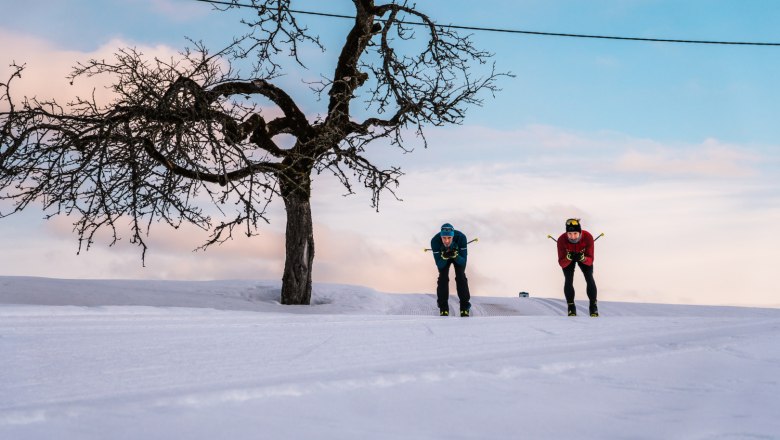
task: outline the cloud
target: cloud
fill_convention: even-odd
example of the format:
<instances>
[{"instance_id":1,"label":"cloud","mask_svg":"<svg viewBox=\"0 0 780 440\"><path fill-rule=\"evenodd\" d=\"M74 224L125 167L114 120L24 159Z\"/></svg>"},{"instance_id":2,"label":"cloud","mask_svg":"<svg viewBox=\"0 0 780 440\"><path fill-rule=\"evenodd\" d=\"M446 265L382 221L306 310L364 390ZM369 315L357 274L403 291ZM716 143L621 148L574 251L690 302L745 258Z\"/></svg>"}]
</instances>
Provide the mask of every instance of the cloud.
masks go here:
<instances>
[{"instance_id":1,"label":"cloud","mask_svg":"<svg viewBox=\"0 0 780 440\"><path fill-rule=\"evenodd\" d=\"M435 280L435 267L431 261L431 254L422 252L423 246L411 247L402 242L389 241L384 234L380 235L370 230L359 232L340 228L336 225L326 225L318 223L315 229L315 255L314 276L318 281L356 284L370 286L380 290L403 292L413 292L430 291L431 279Z\"/></svg>"},{"instance_id":2,"label":"cloud","mask_svg":"<svg viewBox=\"0 0 780 440\"><path fill-rule=\"evenodd\" d=\"M773 255L761 231L780 220L776 205L777 181L758 172L765 163L777 161L777 154L767 150L710 139L697 143L668 143L611 132L576 132L542 124L510 130L468 126L429 130L430 148L407 156L381 149L375 154L380 164L401 164L407 172L398 193L404 202L385 197L380 214L370 208L367 191L344 199L343 189L332 177L315 176L313 201L316 246L315 281L365 285L389 292L434 292L436 272L430 254L422 252L441 223L448 221L479 242L471 245L468 273L474 295L514 296L520 289L541 297L562 297L562 276L556 262L554 244L545 235L562 233L562 222L569 216L582 217L587 230L607 233L598 243L596 276L602 300L758 304L774 303ZM280 279L284 263L284 214L277 199L270 226L264 226L259 237L242 237L204 252L192 252L208 234L188 225L176 231L154 225L146 267L141 267L139 249L124 241L109 249L105 235L91 251L75 258L76 238L71 231L72 218L58 217L44 224L33 211L17 219L3 219L2 239L8 249L0 257L0 265L7 274L94 278L220 279L225 278ZM61 51L46 42L1 32L5 56L30 65L16 93L66 100L70 93L90 93L95 83L82 81L70 87L64 78L76 60L108 57L126 42L116 40L91 53ZM174 50L163 46L140 48L149 55L172 56ZM585 289L579 276L575 282L580 299ZM1 75L9 73L3 62Z\"/></svg>"},{"instance_id":3,"label":"cloud","mask_svg":"<svg viewBox=\"0 0 780 440\"><path fill-rule=\"evenodd\" d=\"M405 156L383 156L382 160L392 163L399 163L405 169L450 169L453 176L462 176L470 163L493 167L500 173L502 169L521 170L526 174L580 176L602 181L623 182L631 176L669 178L748 178L758 175L762 167L773 162L777 167L777 160L773 153L778 146L754 146L731 144L715 139L706 139L698 143L666 142L630 136L622 133L603 131L590 133L574 132L551 126L533 125L520 129L506 130L469 126L449 128L445 130L431 130L428 135L429 149Z\"/></svg>"},{"instance_id":4,"label":"cloud","mask_svg":"<svg viewBox=\"0 0 780 440\"><path fill-rule=\"evenodd\" d=\"M768 304L772 287L769 251L761 234L745 234L780 221L780 213L766 196L776 190L776 181L759 176L710 179L679 175L664 179L640 179L614 184L609 177L596 180L586 173L566 176L528 173L510 163L490 163L409 170L399 192L404 202L388 201L379 214L372 212L361 197L340 198L337 183L319 182L315 191L316 220L332 227L326 236L352 250L332 259L355 271L332 272L331 282L365 278L372 260L386 261L387 274L367 282L391 291L433 291L434 287L429 275L430 261L406 250L425 247L438 226L447 220L469 236L481 239L470 247L469 275L476 295L514 295L522 289L536 296L560 297L562 276L556 262L555 246L546 234L560 235L566 217L579 216L592 234L606 233L598 242L597 277L603 300L729 304ZM385 255L388 247L404 258L399 261ZM362 254L364 247L377 249L375 254ZM340 241L344 234L353 234L352 239Z\"/></svg>"},{"instance_id":5,"label":"cloud","mask_svg":"<svg viewBox=\"0 0 780 440\"><path fill-rule=\"evenodd\" d=\"M616 160L615 165L616 171L632 174L647 174L663 176L673 176L730 178L749 177L757 174L756 166L760 159L758 155L735 147L723 144L713 139L708 139L700 145L693 148L677 149L666 147L657 147L650 151L631 149Z\"/></svg>"},{"instance_id":6,"label":"cloud","mask_svg":"<svg viewBox=\"0 0 780 440\"><path fill-rule=\"evenodd\" d=\"M462 169L461 179L451 177L451 169L408 173L403 202L387 202L380 214L373 211L362 197L343 198L336 182L319 181L313 200L316 250L313 281L366 285L383 291L434 293L436 271L430 254L423 251L442 222L449 221L471 238L481 239L470 246L468 273L473 295L512 296L523 290L537 297L562 297L562 275L556 261L555 244L545 236L562 233L565 217L582 216L585 228L595 234L607 233L596 245L596 277L602 301L627 301L751 305L774 304L773 250L767 243L766 226L780 223L780 210L770 203L744 204L744 197L762 187L760 181L680 179L641 181L627 185L609 185L578 177L566 181L554 176L531 175L494 166L471 165ZM201 253L191 251L205 238L205 233L189 226L174 230L153 228L146 268L141 267L139 250L125 242L109 249L104 238L92 250L75 258L76 241L67 218L56 218L44 224L32 211L19 218L4 219L2 238L8 250L0 256L0 264L6 274L93 278L208 279L281 279L284 262L284 213L274 213L271 226L264 226L259 237L243 237ZM579 275L575 280L578 298L584 298L584 283Z\"/></svg>"},{"instance_id":7,"label":"cloud","mask_svg":"<svg viewBox=\"0 0 780 440\"><path fill-rule=\"evenodd\" d=\"M0 29L0 39L4 42L3 57L0 63L0 77L5 81L12 71L9 65L13 62L25 66L21 79L15 80L12 86L12 93L15 100L25 96L46 100L53 99L61 103L71 102L76 96L95 96L98 103L106 103L110 100L112 92L106 88L110 85L110 78L106 76L82 78L71 84L67 78L76 64L90 59L111 60L118 49L125 47L134 47L132 43L117 39L111 40L93 52L83 52L59 49L52 43L42 39L13 33ZM159 45L157 46L135 46L137 50L150 59L157 57L164 59L176 56L177 52L168 46Z\"/></svg>"},{"instance_id":8,"label":"cloud","mask_svg":"<svg viewBox=\"0 0 780 440\"><path fill-rule=\"evenodd\" d=\"M272 227L263 228L258 236L248 237L239 229L235 231L233 239L219 245L214 245L205 250L195 250L207 241L209 233L193 225L186 223L175 229L163 223L154 223L149 235L143 237L147 247L145 276L151 278L207 279L240 277L251 278L257 273L254 267L273 268L272 278L281 273L284 259L284 233ZM129 219L119 219L117 222L119 241L109 249L113 238L111 230L104 228L97 232L90 250L82 249L85 256L95 253L109 252L128 262L127 266L118 269L114 276L121 277L131 276L141 265L142 248L130 242ZM61 215L52 218L40 226L49 239L71 246L70 251L75 253L78 248L78 238L72 227L75 218Z\"/></svg>"},{"instance_id":9,"label":"cloud","mask_svg":"<svg viewBox=\"0 0 780 440\"><path fill-rule=\"evenodd\" d=\"M14 79L11 90L13 99L18 103L22 97L34 97L40 100L54 100L61 104L72 102L77 97L93 97L99 105L109 104L113 96L110 87L115 79L113 75L103 75L92 77L81 76L72 85L67 78L78 63L93 59L111 61L115 59L115 54L119 49L131 47L141 53L145 59L180 59L181 56L176 49L163 45L150 46L138 45L119 39L112 40L92 52L82 52L58 49L53 43L37 38L20 35L0 29L0 41L4 42L3 54L0 63L0 81L6 82L13 70L9 65L14 62L25 67L21 79ZM259 103L259 110L267 121L283 116L282 110L265 98L258 98L254 100ZM284 135L279 135L274 139L283 147L291 146L292 141ZM158 1L162 5L174 5L166 1Z\"/></svg>"}]
</instances>

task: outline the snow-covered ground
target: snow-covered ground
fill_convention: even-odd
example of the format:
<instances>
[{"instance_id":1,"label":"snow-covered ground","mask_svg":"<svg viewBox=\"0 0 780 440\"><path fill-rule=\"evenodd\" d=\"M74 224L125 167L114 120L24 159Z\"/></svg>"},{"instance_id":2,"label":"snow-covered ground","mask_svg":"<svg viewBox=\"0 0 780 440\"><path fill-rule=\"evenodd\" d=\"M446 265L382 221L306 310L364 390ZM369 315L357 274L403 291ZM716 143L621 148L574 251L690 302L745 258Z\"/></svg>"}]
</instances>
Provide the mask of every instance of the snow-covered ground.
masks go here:
<instances>
[{"instance_id":1,"label":"snow-covered ground","mask_svg":"<svg viewBox=\"0 0 780 440\"><path fill-rule=\"evenodd\" d=\"M250 281L191 282L67 280L0 276L0 439L520 439L780 439L780 309L763 309L601 302L601 318L563 316L564 304L559 299L474 297L473 318L438 317L433 294L386 294L358 286L314 285L313 306L279 306L279 283Z\"/></svg>"}]
</instances>

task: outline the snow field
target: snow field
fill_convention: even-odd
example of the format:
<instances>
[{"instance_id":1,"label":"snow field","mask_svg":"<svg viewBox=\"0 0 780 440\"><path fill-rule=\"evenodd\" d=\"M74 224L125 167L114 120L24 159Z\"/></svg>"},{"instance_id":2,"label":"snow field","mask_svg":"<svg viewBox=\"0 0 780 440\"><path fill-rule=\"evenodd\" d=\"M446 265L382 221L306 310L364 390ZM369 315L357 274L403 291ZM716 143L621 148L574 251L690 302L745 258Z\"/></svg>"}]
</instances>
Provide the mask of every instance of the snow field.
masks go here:
<instances>
[{"instance_id":1,"label":"snow field","mask_svg":"<svg viewBox=\"0 0 780 440\"><path fill-rule=\"evenodd\" d=\"M474 318L437 317L433 295L387 295L356 286L315 285L314 307L286 307L276 304L274 283L245 281L207 282L79 281L0 277L0 397L0 439L334 438L423 439L449 438L583 438L587 439L658 438L724 439L780 437L780 423L774 412L778 405L780 310L614 303L601 304L601 318L563 316L564 302L555 299L474 297Z\"/></svg>"}]
</instances>

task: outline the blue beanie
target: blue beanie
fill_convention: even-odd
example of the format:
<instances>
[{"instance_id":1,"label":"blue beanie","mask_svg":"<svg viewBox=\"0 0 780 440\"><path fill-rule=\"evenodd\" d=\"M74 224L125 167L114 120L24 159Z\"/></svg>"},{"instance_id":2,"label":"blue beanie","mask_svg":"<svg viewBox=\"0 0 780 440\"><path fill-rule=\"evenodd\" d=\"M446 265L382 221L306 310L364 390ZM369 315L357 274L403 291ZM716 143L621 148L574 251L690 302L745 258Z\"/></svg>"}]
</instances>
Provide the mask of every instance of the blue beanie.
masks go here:
<instances>
[{"instance_id":1,"label":"blue beanie","mask_svg":"<svg viewBox=\"0 0 780 440\"><path fill-rule=\"evenodd\" d=\"M446 223L441 226L441 229L440 236L444 237L449 236L454 236L454 228L451 224L447 223Z\"/></svg>"}]
</instances>

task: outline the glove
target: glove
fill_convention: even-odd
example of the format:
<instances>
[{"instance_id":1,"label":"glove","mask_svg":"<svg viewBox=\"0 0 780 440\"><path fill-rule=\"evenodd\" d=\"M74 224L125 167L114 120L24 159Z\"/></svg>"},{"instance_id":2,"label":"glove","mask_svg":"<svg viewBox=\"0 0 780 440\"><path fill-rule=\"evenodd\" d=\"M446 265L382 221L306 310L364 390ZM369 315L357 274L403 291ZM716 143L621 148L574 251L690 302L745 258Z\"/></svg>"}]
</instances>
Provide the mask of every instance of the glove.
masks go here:
<instances>
[{"instance_id":1,"label":"glove","mask_svg":"<svg viewBox=\"0 0 780 440\"><path fill-rule=\"evenodd\" d=\"M450 249L446 249L441 252L441 257L446 260L449 259L453 259L457 258L458 254L458 252L457 248L448 248Z\"/></svg>"},{"instance_id":2,"label":"glove","mask_svg":"<svg viewBox=\"0 0 780 440\"><path fill-rule=\"evenodd\" d=\"M569 251L566 256L567 260L574 261L583 261L585 257L584 253L575 252L571 252Z\"/></svg>"}]
</instances>

